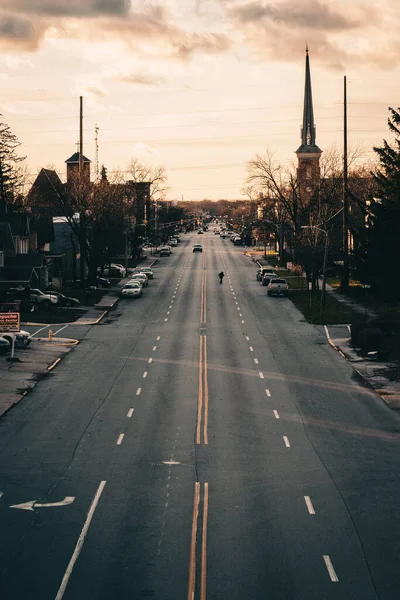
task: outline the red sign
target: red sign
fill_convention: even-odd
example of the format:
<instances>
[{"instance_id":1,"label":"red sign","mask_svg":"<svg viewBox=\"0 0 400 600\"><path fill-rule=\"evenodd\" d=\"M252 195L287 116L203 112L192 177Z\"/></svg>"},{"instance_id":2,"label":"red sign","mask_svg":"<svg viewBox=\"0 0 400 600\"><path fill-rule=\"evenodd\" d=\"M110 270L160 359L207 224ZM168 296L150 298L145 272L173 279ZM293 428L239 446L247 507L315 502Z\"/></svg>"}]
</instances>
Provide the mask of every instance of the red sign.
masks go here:
<instances>
[{"instance_id":1,"label":"red sign","mask_svg":"<svg viewBox=\"0 0 400 600\"><path fill-rule=\"evenodd\" d=\"M5 313L0 313L0 330L5 331L11 332L20 330L20 313L16 312L9 312Z\"/></svg>"}]
</instances>

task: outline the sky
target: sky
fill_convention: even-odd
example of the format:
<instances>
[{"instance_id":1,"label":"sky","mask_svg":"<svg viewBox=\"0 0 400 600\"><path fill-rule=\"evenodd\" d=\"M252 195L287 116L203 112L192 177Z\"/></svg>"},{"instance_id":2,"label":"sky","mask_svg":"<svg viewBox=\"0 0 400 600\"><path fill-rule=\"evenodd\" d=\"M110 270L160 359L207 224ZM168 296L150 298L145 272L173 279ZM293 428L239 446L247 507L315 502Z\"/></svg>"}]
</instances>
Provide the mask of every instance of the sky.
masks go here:
<instances>
[{"instance_id":1,"label":"sky","mask_svg":"<svg viewBox=\"0 0 400 600\"><path fill-rule=\"evenodd\" d=\"M387 130L388 106L400 106L400 37L400 2L394 0L291 0L164 0L0 0L0 80L2 87L0 114L22 143L20 153L27 156L28 171L33 179L41 168L52 165L65 178L65 161L76 151L79 134L79 96L84 98L84 154L92 161L92 174L96 168L95 129L98 125L98 164L107 166L108 172L125 171L132 157L147 165L165 165L170 188L169 199L241 199L246 182L247 162L257 154L274 151L276 161L285 166L295 161L300 139L304 90L305 46L309 46L317 144L323 150L335 145L341 150L343 137L343 75L347 75L349 147L362 149L365 162L374 156L372 148L390 137Z\"/></svg>"}]
</instances>

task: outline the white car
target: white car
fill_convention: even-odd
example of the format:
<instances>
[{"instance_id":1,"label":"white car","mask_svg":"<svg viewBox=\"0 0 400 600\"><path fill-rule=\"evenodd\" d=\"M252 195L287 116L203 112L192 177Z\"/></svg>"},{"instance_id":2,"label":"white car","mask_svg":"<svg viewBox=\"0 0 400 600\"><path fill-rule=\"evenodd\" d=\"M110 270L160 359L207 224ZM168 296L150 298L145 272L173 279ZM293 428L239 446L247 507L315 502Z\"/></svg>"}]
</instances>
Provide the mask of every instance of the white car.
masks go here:
<instances>
[{"instance_id":1,"label":"white car","mask_svg":"<svg viewBox=\"0 0 400 600\"><path fill-rule=\"evenodd\" d=\"M178 242L177 239L173 238L174 239L171 239L169 243L170 243L170 246L176 247L178 246Z\"/></svg>"},{"instance_id":2,"label":"white car","mask_svg":"<svg viewBox=\"0 0 400 600\"><path fill-rule=\"evenodd\" d=\"M126 284L125 284L121 290L120 291L120 297L123 298L128 298L139 297L143 294L143 289L140 283L138 282L130 282Z\"/></svg>"},{"instance_id":3,"label":"white car","mask_svg":"<svg viewBox=\"0 0 400 600\"><path fill-rule=\"evenodd\" d=\"M148 276L143 273L136 273L132 275L130 280L128 283L135 281L139 281L143 287L147 286L148 284Z\"/></svg>"},{"instance_id":4,"label":"white car","mask_svg":"<svg viewBox=\"0 0 400 600\"><path fill-rule=\"evenodd\" d=\"M139 275L140 273L144 273L148 278L149 279L153 279L154 275L154 274L153 270L149 267L143 267L138 271Z\"/></svg>"},{"instance_id":5,"label":"white car","mask_svg":"<svg viewBox=\"0 0 400 600\"><path fill-rule=\"evenodd\" d=\"M50 308L50 306L58 304L59 300L58 296L54 294L49 293L45 293L38 289L30 288L30 300L39 307L44 308Z\"/></svg>"},{"instance_id":6,"label":"white car","mask_svg":"<svg viewBox=\"0 0 400 600\"><path fill-rule=\"evenodd\" d=\"M6 332L0 331L0 336L8 341L12 346L12 336L15 335L15 347L25 347L29 345L31 341L29 331L21 330L17 332Z\"/></svg>"}]
</instances>

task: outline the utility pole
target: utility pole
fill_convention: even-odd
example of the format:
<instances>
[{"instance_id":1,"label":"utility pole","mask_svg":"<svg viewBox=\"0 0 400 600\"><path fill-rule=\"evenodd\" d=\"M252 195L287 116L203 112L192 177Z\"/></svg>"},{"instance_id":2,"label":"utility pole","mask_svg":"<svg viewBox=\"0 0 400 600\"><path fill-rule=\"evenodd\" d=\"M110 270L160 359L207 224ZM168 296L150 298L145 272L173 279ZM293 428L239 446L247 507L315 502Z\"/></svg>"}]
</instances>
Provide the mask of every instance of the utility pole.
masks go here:
<instances>
[{"instance_id":1,"label":"utility pole","mask_svg":"<svg viewBox=\"0 0 400 600\"><path fill-rule=\"evenodd\" d=\"M81 286L84 287L86 258L85 235L85 211L83 207L84 184L83 161L83 97L80 95L79 139L79 186L80 204L81 204L79 216L79 225L80 237L79 241L80 247L80 274Z\"/></svg>"},{"instance_id":2,"label":"utility pole","mask_svg":"<svg viewBox=\"0 0 400 600\"><path fill-rule=\"evenodd\" d=\"M344 138L343 142L344 146L343 161L343 257L343 274L341 283L341 287L343 290L347 290L349 286L349 257L348 234L348 213L349 209L348 202L348 160L347 137L347 77L344 75Z\"/></svg>"}]
</instances>

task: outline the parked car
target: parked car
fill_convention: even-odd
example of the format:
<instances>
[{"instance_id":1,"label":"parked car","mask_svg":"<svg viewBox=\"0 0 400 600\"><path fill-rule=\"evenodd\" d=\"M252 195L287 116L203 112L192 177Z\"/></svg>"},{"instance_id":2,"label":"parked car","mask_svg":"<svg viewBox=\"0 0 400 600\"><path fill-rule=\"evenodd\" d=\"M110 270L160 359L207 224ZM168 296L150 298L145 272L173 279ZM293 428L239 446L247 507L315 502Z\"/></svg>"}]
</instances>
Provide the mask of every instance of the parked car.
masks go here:
<instances>
[{"instance_id":1,"label":"parked car","mask_svg":"<svg viewBox=\"0 0 400 600\"><path fill-rule=\"evenodd\" d=\"M124 265L117 263L111 263L111 268L114 268L119 269L122 274L122 277L126 277L127 273L127 269Z\"/></svg>"},{"instance_id":2,"label":"parked car","mask_svg":"<svg viewBox=\"0 0 400 600\"><path fill-rule=\"evenodd\" d=\"M126 270L125 268L120 266L112 265L112 266L108 268L108 267L103 269L103 274L106 276L116 278L124 278L126 274ZM99 269L99 276L101 272Z\"/></svg>"},{"instance_id":3,"label":"parked car","mask_svg":"<svg viewBox=\"0 0 400 600\"><path fill-rule=\"evenodd\" d=\"M268 296L276 295L281 296L287 296L288 294L289 287L286 279L281 278L271 279L268 285L267 292Z\"/></svg>"},{"instance_id":4,"label":"parked car","mask_svg":"<svg viewBox=\"0 0 400 600\"><path fill-rule=\"evenodd\" d=\"M199 234L203 234L203 230L199 229L197 233Z\"/></svg>"},{"instance_id":5,"label":"parked car","mask_svg":"<svg viewBox=\"0 0 400 600\"><path fill-rule=\"evenodd\" d=\"M262 281L263 276L268 273L273 274L275 273L274 269L273 269L269 267L267 268L260 268L257 270L256 277L257 281Z\"/></svg>"},{"instance_id":6,"label":"parked car","mask_svg":"<svg viewBox=\"0 0 400 600\"><path fill-rule=\"evenodd\" d=\"M141 267L137 272L139 273L143 273L147 275L148 279L152 279L154 278L154 274L153 270L149 267ZM135 274L136 271L134 271Z\"/></svg>"},{"instance_id":7,"label":"parked car","mask_svg":"<svg viewBox=\"0 0 400 600\"><path fill-rule=\"evenodd\" d=\"M203 250L202 245L200 244L195 244L193 247L193 252L202 252Z\"/></svg>"},{"instance_id":8,"label":"parked car","mask_svg":"<svg viewBox=\"0 0 400 600\"><path fill-rule=\"evenodd\" d=\"M10 342L6 339L2 337L0 337L0 354L2 355L7 353L11 350L11 346Z\"/></svg>"},{"instance_id":9,"label":"parked car","mask_svg":"<svg viewBox=\"0 0 400 600\"><path fill-rule=\"evenodd\" d=\"M57 306L62 307L68 307L77 306L81 303L80 302L77 298L70 297L58 292L50 292L54 295L57 296L58 300Z\"/></svg>"},{"instance_id":10,"label":"parked car","mask_svg":"<svg viewBox=\"0 0 400 600\"><path fill-rule=\"evenodd\" d=\"M220 235L220 231L217 229L214 230L214 235Z\"/></svg>"},{"instance_id":11,"label":"parked car","mask_svg":"<svg viewBox=\"0 0 400 600\"><path fill-rule=\"evenodd\" d=\"M91 278L86 281L86 285L88 286L92 286L100 288L106 288L111 286L112 285L110 279L104 277L96 276L98 277Z\"/></svg>"},{"instance_id":12,"label":"parked car","mask_svg":"<svg viewBox=\"0 0 400 600\"><path fill-rule=\"evenodd\" d=\"M268 272L264 274L262 280L262 285L267 287L271 280L277 278L277 274L273 272Z\"/></svg>"},{"instance_id":13,"label":"parked car","mask_svg":"<svg viewBox=\"0 0 400 600\"><path fill-rule=\"evenodd\" d=\"M119 294L121 298L130 298L139 297L142 295L143 291L142 285L137 281L131 281L124 285L120 291Z\"/></svg>"},{"instance_id":14,"label":"parked car","mask_svg":"<svg viewBox=\"0 0 400 600\"><path fill-rule=\"evenodd\" d=\"M56 294L50 293L45 293L39 289L31 288L30 291L30 298L31 302L35 304L37 308L46 310L47 309L58 304L58 298Z\"/></svg>"},{"instance_id":15,"label":"parked car","mask_svg":"<svg viewBox=\"0 0 400 600\"><path fill-rule=\"evenodd\" d=\"M14 332L15 340L15 344L14 342L15 347L25 347L29 345L31 341L29 332L22 330ZM0 337L5 339L12 345L12 332L4 332L0 331Z\"/></svg>"},{"instance_id":16,"label":"parked car","mask_svg":"<svg viewBox=\"0 0 400 600\"><path fill-rule=\"evenodd\" d=\"M130 283L134 281L139 281L143 287L146 287L148 284L148 280L147 276L143 273L141 274L137 273L132 275L130 281L127 283Z\"/></svg>"},{"instance_id":17,"label":"parked car","mask_svg":"<svg viewBox=\"0 0 400 600\"><path fill-rule=\"evenodd\" d=\"M178 241L174 238L172 238L169 242L170 245L174 247L178 246Z\"/></svg>"},{"instance_id":18,"label":"parked car","mask_svg":"<svg viewBox=\"0 0 400 600\"><path fill-rule=\"evenodd\" d=\"M167 246L162 246L159 251L160 257L163 256L170 256L171 252L170 248Z\"/></svg>"}]
</instances>

